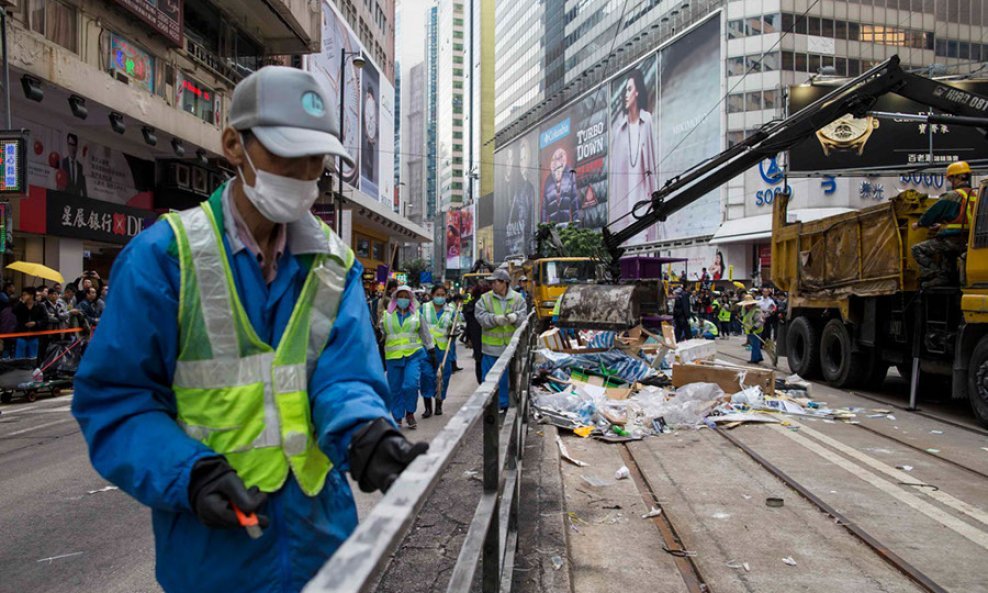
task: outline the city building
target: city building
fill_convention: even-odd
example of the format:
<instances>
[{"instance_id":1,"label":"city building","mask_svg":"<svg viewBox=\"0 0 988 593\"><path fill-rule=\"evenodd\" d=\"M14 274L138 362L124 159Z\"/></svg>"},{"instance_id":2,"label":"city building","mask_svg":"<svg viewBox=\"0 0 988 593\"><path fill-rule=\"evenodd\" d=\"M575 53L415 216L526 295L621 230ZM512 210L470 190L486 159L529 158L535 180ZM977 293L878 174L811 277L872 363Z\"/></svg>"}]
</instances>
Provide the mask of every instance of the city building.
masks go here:
<instances>
[{"instance_id":1,"label":"city building","mask_svg":"<svg viewBox=\"0 0 988 593\"><path fill-rule=\"evenodd\" d=\"M190 206L208 196L230 174L221 167L220 133L226 120L233 85L263 64L281 61L273 56L308 53L318 48L320 19L303 4L278 0L160 2L138 10L123 2L41 0L15 4L6 18L10 71L10 128L28 131L27 192L11 200L13 245L6 245L14 258L44 263L74 280L85 269L94 269L106 278L116 254L129 239L152 222L160 211Z\"/></svg>"},{"instance_id":2,"label":"city building","mask_svg":"<svg viewBox=\"0 0 988 593\"><path fill-rule=\"evenodd\" d=\"M439 202L438 133L438 90L439 68L439 7L434 4L427 8L426 16L425 55L425 102L424 109L425 131L425 219L434 223L433 250L432 258L434 274L441 278L445 265L443 252L444 228Z\"/></svg>"},{"instance_id":3,"label":"city building","mask_svg":"<svg viewBox=\"0 0 988 593\"><path fill-rule=\"evenodd\" d=\"M466 83L467 44L466 33L468 14L464 0L444 0L438 11L437 42L438 46L437 69L437 106L438 192L440 207L443 211L464 204L464 163L466 143L464 120L467 90Z\"/></svg>"},{"instance_id":4,"label":"city building","mask_svg":"<svg viewBox=\"0 0 988 593\"><path fill-rule=\"evenodd\" d=\"M543 3L504 1L497 5L495 205L495 237L506 236L503 247L494 241L498 260L528 238L537 222L573 221L590 228L622 229L635 206L668 180L740 140L764 124L785 115L788 89L793 85L832 83L858 74L897 53L905 67L932 74L965 75L983 68L988 58L988 7L976 0L869 0L865 2L840 2L737 0L651 0L632 4L602 0L548 0ZM794 168L786 182L786 160L777 158L747 172L626 244L630 253L687 257L690 277L704 266L736 279L766 278L771 263L768 242L772 197L787 185L795 190L794 209L803 221L866 206L903 188L918 186L907 177L871 178L860 172L835 172L833 177L799 178ZM653 167L628 162L628 138L640 138L632 119L651 125ZM621 103L640 83L648 88L633 111ZM625 184L629 167L637 167L638 184ZM917 185L922 189L940 172L938 166ZM564 198L578 205L562 212L557 203ZM525 205L536 212L534 219L519 216ZM692 68L675 67L686 56Z\"/></svg>"},{"instance_id":5,"label":"city building","mask_svg":"<svg viewBox=\"0 0 988 593\"><path fill-rule=\"evenodd\" d=\"M380 67L385 77L393 83L396 79L396 55L395 51L396 31L396 11L395 0L332 0L345 20L359 39L361 44Z\"/></svg>"},{"instance_id":6,"label":"city building","mask_svg":"<svg viewBox=\"0 0 988 593\"><path fill-rule=\"evenodd\" d=\"M403 114L401 143L401 151L403 164L399 192L402 196L401 203L404 208L403 214L412 222L424 227L432 219L428 216L426 186L426 156L424 152L426 131L426 63L420 62L409 69L405 87L407 91L405 95L406 106ZM430 243L407 245L403 251L403 261L420 258L432 261L432 247Z\"/></svg>"}]
</instances>

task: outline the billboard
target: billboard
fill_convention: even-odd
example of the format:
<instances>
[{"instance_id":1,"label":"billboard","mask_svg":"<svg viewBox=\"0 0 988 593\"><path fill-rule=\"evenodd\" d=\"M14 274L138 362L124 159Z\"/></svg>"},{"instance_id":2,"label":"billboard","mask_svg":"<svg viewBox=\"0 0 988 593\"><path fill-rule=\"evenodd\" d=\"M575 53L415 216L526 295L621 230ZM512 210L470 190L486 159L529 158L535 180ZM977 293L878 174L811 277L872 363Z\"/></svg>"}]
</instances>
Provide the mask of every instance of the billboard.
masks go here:
<instances>
[{"instance_id":1,"label":"billboard","mask_svg":"<svg viewBox=\"0 0 988 593\"><path fill-rule=\"evenodd\" d=\"M890 172L912 171L930 165L938 169L958 160L973 160L988 152L988 140L973 127L944 125L896 119L856 118L846 116L821 129L817 133L790 149L789 172L797 174L834 173L864 169L884 169ZM878 98L872 109L876 111L922 115L931 114L931 108L894 94L887 94ZM796 86L789 89L789 111L794 113L828 93L833 88L824 86ZM988 97L988 82L957 81L949 85Z\"/></svg>"},{"instance_id":2,"label":"billboard","mask_svg":"<svg viewBox=\"0 0 988 593\"><path fill-rule=\"evenodd\" d=\"M659 120L657 146L659 153L658 163L659 187L688 169L721 152L725 135L722 125L722 76L720 15L700 24L682 37L660 50L659 61ZM655 225L659 241L674 240L689 237L712 235L721 224L720 191L719 187L669 217L665 223Z\"/></svg>"},{"instance_id":3,"label":"billboard","mask_svg":"<svg viewBox=\"0 0 988 593\"><path fill-rule=\"evenodd\" d=\"M653 54L648 55L564 108L540 127L500 148L495 155L495 201L494 254L497 261L513 253L525 252L515 247L531 240L536 223L569 223L596 230L608 224L613 232L624 228L634 220L629 214L637 203L647 202L637 211L644 215L650 195L670 179L722 151L724 108L719 102L722 92L720 13L715 14ZM713 234L721 223L720 188L632 238L627 245L675 240ZM525 218L515 219L513 205L534 214L531 227ZM535 208L527 208L528 199L534 199Z\"/></svg>"},{"instance_id":4,"label":"billboard","mask_svg":"<svg viewBox=\"0 0 988 593\"><path fill-rule=\"evenodd\" d=\"M450 270L455 269L461 269L461 253L462 249L460 227L460 210L450 209L446 214L446 237L445 241L446 251L446 269Z\"/></svg>"},{"instance_id":5,"label":"billboard","mask_svg":"<svg viewBox=\"0 0 988 593\"><path fill-rule=\"evenodd\" d=\"M539 168L538 133L533 131L509 145L506 149L495 154L495 185L494 198L493 259L487 261L503 261L507 256L521 254L527 255L534 250L531 245L538 215L536 185L541 177Z\"/></svg>"},{"instance_id":6,"label":"billboard","mask_svg":"<svg viewBox=\"0 0 988 593\"><path fill-rule=\"evenodd\" d=\"M343 180L346 184L391 207L394 195L393 170L394 136L394 89L380 73L379 69L332 4L322 0L322 45L319 52L305 57L305 66L325 89L329 109L335 114L339 113L340 84L343 85L344 99L343 103L342 142L355 162L352 166L344 163L342 169ZM340 69L341 55L344 51L349 53L360 52L366 62L362 69L355 68L349 55L341 74Z\"/></svg>"},{"instance_id":7,"label":"billboard","mask_svg":"<svg viewBox=\"0 0 988 593\"><path fill-rule=\"evenodd\" d=\"M183 0L116 0L116 3L122 6L146 23L176 46L183 46Z\"/></svg>"},{"instance_id":8,"label":"billboard","mask_svg":"<svg viewBox=\"0 0 988 593\"><path fill-rule=\"evenodd\" d=\"M586 228L600 228L607 224L607 103L606 90L601 88L571 105L542 129L539 135L539 145L541 165L540 221L573 224Z\"/></svg>"}]
</instances>

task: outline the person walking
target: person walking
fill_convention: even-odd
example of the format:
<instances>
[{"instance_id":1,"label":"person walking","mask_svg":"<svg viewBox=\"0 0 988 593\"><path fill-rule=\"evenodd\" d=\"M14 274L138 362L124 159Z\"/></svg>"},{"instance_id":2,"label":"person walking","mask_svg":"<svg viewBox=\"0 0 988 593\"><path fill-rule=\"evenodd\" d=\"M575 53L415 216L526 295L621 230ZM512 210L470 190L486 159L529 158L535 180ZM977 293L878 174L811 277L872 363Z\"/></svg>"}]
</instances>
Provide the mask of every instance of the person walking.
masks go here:
<instances>
[{"instance_id":1,"label":"person walking","mask_svg":"<svg viewBox=\"0 0 988 593\"><path fill-rule=\"evenodd\" d=\"M22 291L20 301L14 307L14 314L17 320L16 333L37 333L45 330L47 322L47 314L43 306L35 302L36 289L32 287L25 287ZM15 358L22 359L37 359L39 352L39 338L30 336L16 337Z\"/></svg>"},{"instance_id":2,"label":"person walking","mask_svg":"<svg viewBox=\"0 0 988 593\"><path fill-rule=\"evenodd\" d=\"M728 295L721 295L714 303L716 312L717 320L720 327L720 333L723 339L729 339L731 331L731 320L732 312Z\"/></svg>"},{"instance_id":3,"label":"person walking","mask_svg":"<svg viewBox=\"0 0 988 593\"><path fill-rule=\"evenodd\" d=\"M505 269L497 269L486 279L491 283L492 289L481 296L477 301L475 312L478 322L482 328L482 357L481 361L482 371L482 380L486 380L487 375L509 343L515 331L525 318L527 310L524 300L521 295L509 288L510 277ZM505 412L509 406L509 373L504 371L498 385L500 411Z\"/></svg>"},{"instance_id":4,"label":"person walking","mask_svg":"<svg viewBox=\"0 0 988 593\"><path fill-rule=\"evenodd\" d=\"M762 362L763 358L761 351L762 345L762 340L761 336L764 325L764 316L758 302L749 295L745 295L745 298L738 304L741 309L741 322L744 333L747 337L747 342L750 347L751 356L749 362L755 364Z\"/></svg>"},{"instance_id":5,"label":"person walking","mask_svg":"<svg viewBox=\"0 0 988 593\"><path fill-rule=\"evenodd\" d=\"M428 445L411 443L392 425L387 403L389 395L361 286L363 269L346 243L310 212L327 155L351 160L339 141L339 128L324 90L310 73L295 68L266 66L242 80L234 90L220 144L224 159L238 173L196 208L169 214L130 240L113 265L114 291L76 375L72 412L79 423L94 467L101 475L151 509L155 538L157 579L166 593L280 593L300 591L357 526L356 506L344 472L348 471L362 491L386 490ZM236 511L256 515L262 532L256 539L242 527Z\"/></svg>"},{"instance_id":6,"label":"person walking","mask_svg":"<svg viewBox=\"0 0 988 593\"><path fill-rule=\"evenodd\" d=\"M482 334L483 330L476 315L477 304L482 295L489 291L490 287L485 280L470 289L464 301L463 314L466 326L466 333L472 349L475 363L475 374L478 385L483 382L484 373L482 364L483 354Z\"/></svg>"},{"instance_id":7,"label":"person walking","mask_svg":"<svg viewBox=\"0 0 988 593\"><path fill-rule=\"evenodd\" d=\"M418 310L418 305L409 286L403 284L395 290L387 310L382 318L381 324L384 335L384 345L392 415L396 423L401 426L403 421L413 430L418 427L415 417L422 373L428 371L429 364L434 369L436 365L436 355L432 335L426 322ZM426 395L426 409L431 413L431 393Z\"/></svg>"},{"instance_id":8,"label":"person walking","mask_svg":"<svg viewBox=\"0 0 988 593\"><path fill-rule=\"evenodd\" d=\"M673 312L673 319L676 341L684 341L689 339L693 336L690 327L690 318L692 315L692 308L690 294L688 287L677 287L674 291L675 298Z\"/></svg>"},{"instance_id":9,"label":"person walking","mask_svg":"<svg viewBox=\"0 0 988 593\"><path fill-rule=\"evenodd\" d=\"M776 302L773 297L773 289L764 285L761 289L761 294L758 300L760 309L762 310L764 323L764 339L768 340L777 337L777 333L778 317L777 318L778 307Z\"/></svg>"},{"instance_id":10,"label":"person walking","mask_svg":"<svg viewBox=\"0 0 988 593\"><path fill-rule=\"evenodd\" d=\"M431 302L423 305L422 312L436 348L436 365L431 369L424 369L421 378L421 389L424 405L423 419L432 416L432 401L437 389L437 371L438 365L443 365L442 375L443 379L442 390L435 400L435 416L443 415L443 403L446 397L455 359L457 333L460 325L460 316L455 307L447 302L447 292L445 286L438 284L431 289Z\"/></svg>"}]
</instances>

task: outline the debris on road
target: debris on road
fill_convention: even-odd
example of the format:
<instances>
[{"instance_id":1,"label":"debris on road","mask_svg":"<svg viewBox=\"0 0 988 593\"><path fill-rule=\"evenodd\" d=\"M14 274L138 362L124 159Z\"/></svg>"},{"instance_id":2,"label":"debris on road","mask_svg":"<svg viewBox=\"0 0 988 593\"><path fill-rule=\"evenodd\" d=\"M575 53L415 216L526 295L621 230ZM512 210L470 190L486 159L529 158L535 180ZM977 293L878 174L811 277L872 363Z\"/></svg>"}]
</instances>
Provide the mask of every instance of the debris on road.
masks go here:
<instances>
[{"instance_id":1,"label":"debris on road","mask_svg":"<svg viewBox=\"0 0 988 593\"><path fill-rule=\"evenodd\" d=\"M71 553L58 555L50 557L39 559L35 562L39 563L46 562L50 563L56 560L79 556L85 553L80 551Z\"/></svg>"},{"instance_id":2,"label":"debris on road","mask_svg":"<svg viewBox=\"0 0 988 593\"><path fill-rule=\"evenodd\" d=\"M630 470L625 466L623 466L617 470L614 475L615 480L619 480L628 479L630 476Z\"/></svg>"},{"instance_id":3,"label":"debris on road","mask_svg":"<svg viewBox=\"0 0 988 593\"><path fill-rule=\"evenodd\" d=\"M784 506L784 499L780 497L767 497L765 502L766 506L774 508L779 508Z\"/></svg>"},{"instance_id":4,"label":"debris on road","mask_svg":"<svg viewBox=\"0 0 988 593\"><path fill-rule=\"evenodd\" d=\"M119 488L115 486L106 486L99 489L87 491L87 495L91 495L99 493L118 490Z\"/></svg>"},{"instance_id":5,"label":"debris on road","mask_svg":"<svg viewBox=\"0 0 988 593\"><path fill-rule=\"evenodd\" d=\"M557 443L560 453L561 458L579 467L584 467L588 465L588 464L582 461L577 460L570 456L569 452L565 445L557 433L556 439Z\"/></svg>"},{"instance_id":6,"label":"debris on road","mask_svg":"<svg viewBox=\"0 0 988 593\"><path fill-rule=\"evenodd\" d=\"M649 512L642 515L641 516L642 519L647 519L657 517L662 514L662 509L657 507L653 507Z\"/></svg>"},{"instance_id":7,"label":"debris on road","mask_svg":"<svg viewBox=\"0 0 988 593\"><path fill-rule=\"evenodd\" d=\"M781 560L786 564L793 567L797 566L797 562L790 556L785 557Z\"/></svg>"}]
</instances>

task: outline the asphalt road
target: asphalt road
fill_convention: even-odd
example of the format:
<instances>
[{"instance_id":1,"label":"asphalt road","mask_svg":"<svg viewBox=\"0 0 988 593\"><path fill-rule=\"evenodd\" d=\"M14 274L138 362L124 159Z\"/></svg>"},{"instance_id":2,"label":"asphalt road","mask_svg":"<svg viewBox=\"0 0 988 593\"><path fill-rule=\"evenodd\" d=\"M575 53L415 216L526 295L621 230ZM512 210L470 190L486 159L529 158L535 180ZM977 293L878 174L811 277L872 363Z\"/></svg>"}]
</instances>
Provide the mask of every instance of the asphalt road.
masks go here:
<instances>
[{"instance_id":1,"label":"asphalt road","mask_svg":"<svg viewBox=\"0 0 988 593\"><path fill-rule=\"evenodd\" d=\"M30 403L17 401L0 407L0 579L0 593L75 593L93 591L104 593L144 593L161 591L154 578L154 549L149 510L105 481L92 469L83 438L70 412L71 394ZM431 440L476 387L470 355L461 345L461 364L464 370L453 375L444 416L418 421L419 429L405 432L411 440ZM381 495L362 493L353 485L360 517L366 515Z\"/></svg>"}]
</instances>

